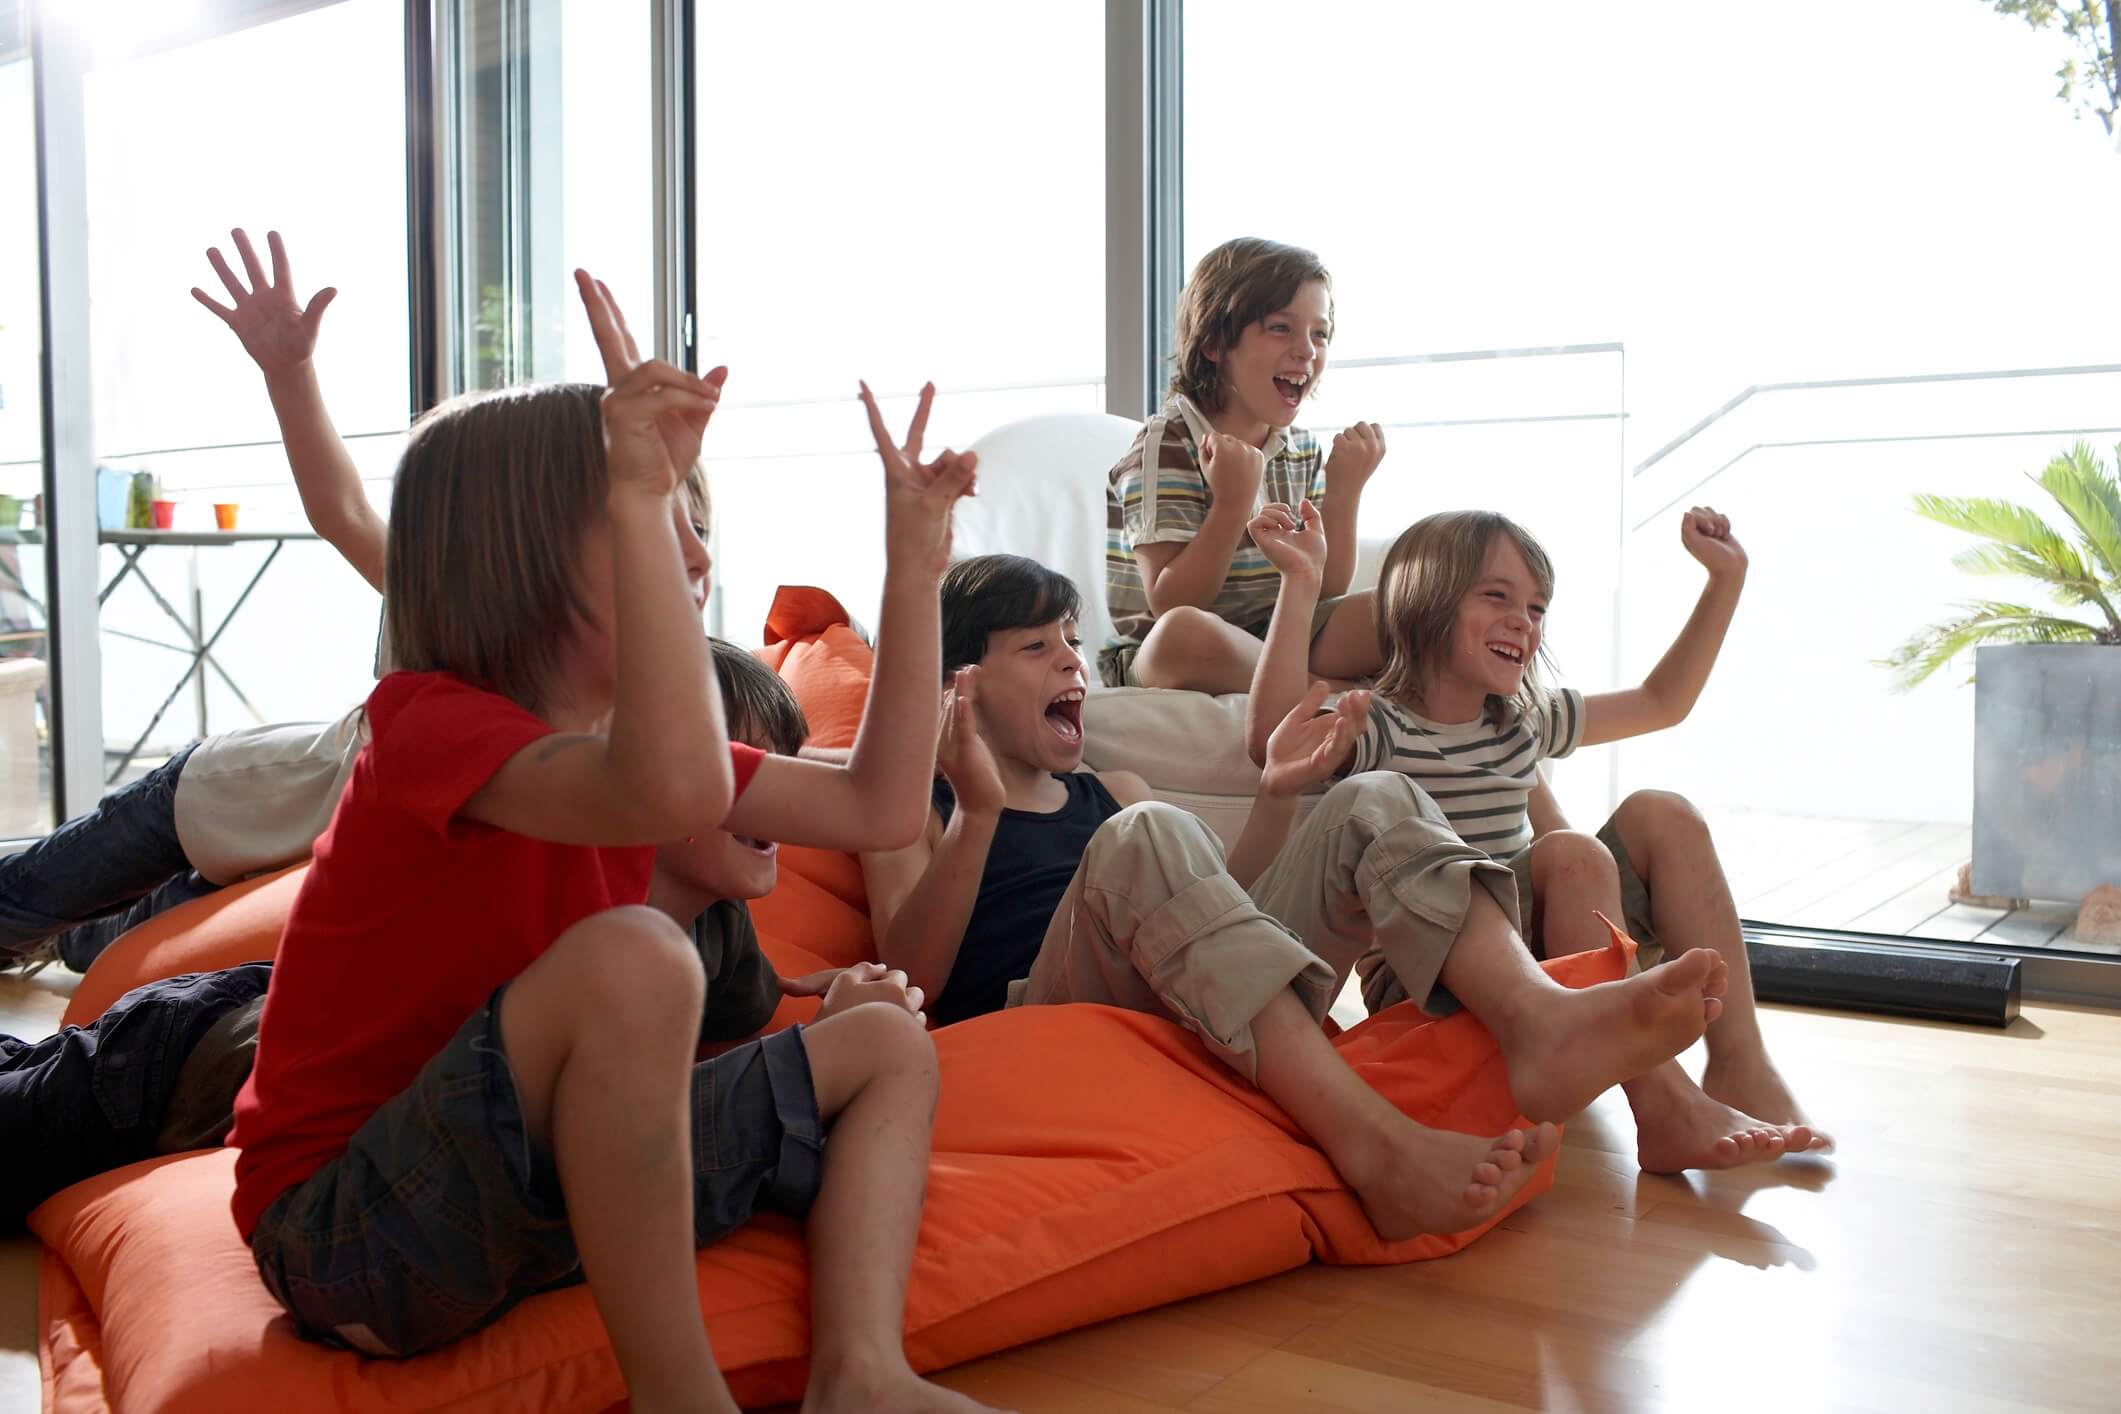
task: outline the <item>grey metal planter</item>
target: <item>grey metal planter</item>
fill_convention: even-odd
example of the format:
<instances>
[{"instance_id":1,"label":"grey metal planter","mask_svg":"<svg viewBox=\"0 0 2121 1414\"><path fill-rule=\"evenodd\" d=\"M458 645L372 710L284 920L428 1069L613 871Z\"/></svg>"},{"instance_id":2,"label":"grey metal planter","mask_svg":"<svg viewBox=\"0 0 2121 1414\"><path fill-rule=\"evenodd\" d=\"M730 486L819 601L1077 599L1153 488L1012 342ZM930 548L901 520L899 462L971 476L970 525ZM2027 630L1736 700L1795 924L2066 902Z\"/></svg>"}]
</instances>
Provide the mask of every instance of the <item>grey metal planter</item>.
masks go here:
<instances>
[{"instance_id":1,"label":"grey metal planter","mask_svg":"<svg viewBox=\"0 0 2121 1414\"><path fill-rule=\"evenodd\" d=\"M1976 721L1972 885L1976 894L2076 902L2101 884L2121 884L2121 647L2085 644L1985 646L1976 650Z\"/></svg>"}]
</instances>

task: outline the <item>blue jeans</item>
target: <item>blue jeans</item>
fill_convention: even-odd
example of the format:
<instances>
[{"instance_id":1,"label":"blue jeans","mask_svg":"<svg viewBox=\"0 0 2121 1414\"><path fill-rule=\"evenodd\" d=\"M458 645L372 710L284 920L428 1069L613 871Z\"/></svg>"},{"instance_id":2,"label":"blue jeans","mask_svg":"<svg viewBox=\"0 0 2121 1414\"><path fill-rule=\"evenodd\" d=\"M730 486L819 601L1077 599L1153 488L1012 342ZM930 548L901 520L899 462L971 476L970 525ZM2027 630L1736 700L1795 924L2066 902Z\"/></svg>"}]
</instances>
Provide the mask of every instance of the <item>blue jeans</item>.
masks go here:
<instances>
[{"instance_id":1,"label":"blue jeans","mask_svg":"<svg viewBox=\"0 0 2121 1414\"><path fill-rule=\"evenodd\" d=\"M70 1028L36 1043L0 1035L0 1181L0 1222L18 1221L52 1193L98 1173L152 1156L187 1060L216 1021L265 993L272 965L258 962L216 972L189 974L152 983L127 993L90 1027ZM217 1097L193 1097L210 1110L222 1103Z\"/></svg>"},{"instance_id":2,"label":"blue jeans","mask_svg":"<svg viewBox=\"0 0 2121 1414\"><path fill-rule=\"evenodd\" d=\"M0 860L0 965L56 933L60 960L75 971L86 971L93 959L127 929L168 908L216 889L192 869L176 833L174 802L179 775L193 748L188 746L152 772L104 797L93 810L67 822L25 851Z\"/></svg>"}]
</instances>

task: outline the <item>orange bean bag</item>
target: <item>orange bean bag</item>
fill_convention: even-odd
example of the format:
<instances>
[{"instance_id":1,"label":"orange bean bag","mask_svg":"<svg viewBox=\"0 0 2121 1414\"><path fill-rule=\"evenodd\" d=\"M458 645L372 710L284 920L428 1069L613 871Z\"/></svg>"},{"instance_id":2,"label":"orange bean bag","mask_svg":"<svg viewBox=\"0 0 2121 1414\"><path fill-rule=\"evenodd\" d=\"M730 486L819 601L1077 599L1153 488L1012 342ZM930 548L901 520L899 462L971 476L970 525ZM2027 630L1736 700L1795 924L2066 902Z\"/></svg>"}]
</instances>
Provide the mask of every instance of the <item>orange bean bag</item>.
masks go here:
<instances>
[{"instance_id":1,"label":"orange bean bag","mask_svg":"<svg viewBox=\"0 0 2121 1414\"><path fill-rule=\"evenodd\" d=\"M927 1203L908 1296L906 1338L913 1363L927 1370L1161 1303L1263 1277L1317 1258L1336 1263L1400 1262L1453 1253L1484 1231L1382 1244L1328 1163L1269 1101L1237 1080L1175 1024L1111 1008L1031 1008L979 1018L936 1033L943 1077ZM299 1340L262 1286L229 1217L233 1154L224 1149L143 1162L73 1186L32 1213L31 1227L47 1245L40 1288L47 1409L197 1411L244 1409L607 1409L624 1397L603 1331L586 1289L542 1295L458 1346L410 1361L371 1360ZM699 1255L700 1288L714 1346L739 1400L751 1405L799 1398L807 1346L807 1281L799 1229L768 1215ZM1441 1127L1490 1133L1517 1122L1500 1059L1486 1031L1464 1014L1436 1023L1400 1006L1338 1038L1347 1060L1407 1114ZM84 982L70 1021L157 972L220 967L270 954L272 905L292 898L298 870L188 905L120 940ZM1628 953L1620 944L1548 965L1560 979L1577 986L1621 976ZM777 966L791 972L809 962L779 934L764 935ZM1520 1203L1549 1186L1550 1169L1524 1190Z\"/></svg>"},{"instance_id":2,"label":"orange bean bag","mask_svg":"<svg viewBox=\"0 0 2121 1414\"><path fill-rule=\"evenodd\" d=\"M1402 1262L1454 1253L1490 1227L1396 1244L1381 1243L1330 1165L1267 1099L1239 1081L1176 1024L1114 1008L1037 1007L974 1019L935 1033L943 1077L926 1206L909 1288L905 1327L909 1358L926 1370L1191 1295L1250 1281L1317 1259L1338 1263ZM117 1407L164 1411L493 1409L606 1410L624 1391L589 1293L580 1287L539 1296L457 1346L409 1361L373 1360L300 1340L261 1284L229 1217L233 1155L225 1149L151 1160L72 1186L34 1211L29 1223L46 1244L40 1290L45 1407L66 1414ZM713 1345L739 1401L756 1405L800 1398L808 1343L807 1278L799 1228L768 1214L698 1256L700 1289ZM1501 1060L1488 1033L1467 1014L1432 1022L1406 1005L1375 1017L1335 1040L1346 1060L1400 1109L1428 1125L1489 1134L1518 1123ZM83 980L66 1019L79 1024L140 982L270 956L303 865L175 909L119 940ZM843 857L785 850L780 887L754 909L764 947L783 974L799 973L869 953L858 869ZM1630 946L1617 937L1610 949L1546 964L1554 976L1575 987L1622 976ZM1550 1186L1549 1166L1510 1208Z\"/></svg>"}]
</instances>

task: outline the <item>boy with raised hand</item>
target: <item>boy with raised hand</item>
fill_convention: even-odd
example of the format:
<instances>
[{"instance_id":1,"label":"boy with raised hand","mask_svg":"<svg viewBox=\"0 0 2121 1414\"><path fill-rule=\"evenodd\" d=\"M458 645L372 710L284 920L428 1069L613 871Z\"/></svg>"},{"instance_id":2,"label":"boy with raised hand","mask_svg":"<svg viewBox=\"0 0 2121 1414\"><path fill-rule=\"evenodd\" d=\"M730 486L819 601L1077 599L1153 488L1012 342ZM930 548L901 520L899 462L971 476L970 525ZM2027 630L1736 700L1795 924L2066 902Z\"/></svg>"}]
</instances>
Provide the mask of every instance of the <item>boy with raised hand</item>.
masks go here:
<instances>
[{"instance_id":1,"label":"boy with raised hand","mask_svg":"<svg viewBox=\"0 0 2121 1414\"><path fill-rule=\"evenodd\" d=\"M920 843L866 863L882 958L923 989L938 1023L1018 1004L1097 1002L1168 1016L1193 1030L1213 1053L1275 1100L1332 1160L1386 1240L1473 1228L1521 1188L1558 1139L1551 1123L1486 1137L1433 1130L1409 1120L1347 1067L1318 1024L1358 958L1380 944L1429 1011L1465 1003L1497 1035L1521 1112L1541 1122L1572 1115L1602 1090L1685 1049L1719 1011L1723 973L1710 958L1581 991L1562 988L1533 963L1517 936L1510 873L1457 840L1434 806L1401 779L1335 788L1289 840L1297 795L1329 774L1364 723L1369 694L1350 693L1329 713L1318 683L1272 733L1255 809L1230 857L1197 817L1145 797L1138 777L1081 772L1084 665L1075 633L1076 589L1066 578L1022 557L988 556L953 564L942 585L944 665L952 674L932 817Z\"/></svg>"}]
</instances>

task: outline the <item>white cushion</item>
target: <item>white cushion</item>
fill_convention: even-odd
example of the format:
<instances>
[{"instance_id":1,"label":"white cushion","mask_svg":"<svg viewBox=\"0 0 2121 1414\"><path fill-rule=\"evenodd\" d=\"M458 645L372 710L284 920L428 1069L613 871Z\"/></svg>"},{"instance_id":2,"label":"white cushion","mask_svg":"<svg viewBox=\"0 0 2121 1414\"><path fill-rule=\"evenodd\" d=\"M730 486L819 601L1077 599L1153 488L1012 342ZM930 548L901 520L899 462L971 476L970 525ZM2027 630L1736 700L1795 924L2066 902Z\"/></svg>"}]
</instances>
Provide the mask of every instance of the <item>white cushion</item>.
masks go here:
<instances>
[{"instance_id":1,"label":"white cushion","mask_svg":"<svg viewBox=\"0 0 2121 1414\"><path fill-rule=\"evenodd\" d=\"M1096 771L1126 770L1142 776L1155 798L1192 812L1216 831L1226 848L1234 846L1251 808L1262 774L1246 753L1244 731L1247 694L1214 695L1166 689L1121 688L1091 690L1084 709L1084 764ZM1295 818L1300 821L1327 787L1323 784L1300 801Z\"/></svg>"},{"instance_id":2,"label":"white cushion","mask_svg":"<svg viewBox=\"0 0 2121 1414\"><path fill-rule=\"evenodd\" d=\"M1084 706L1084 763L1094 770L1133 770L1156 789L1250 797L1257 789L1261 773L1246 753L1244 737L1245 694L1214 695L1188 691L1128 687L1092 690Z\"/></svg>"}]
</instances>

